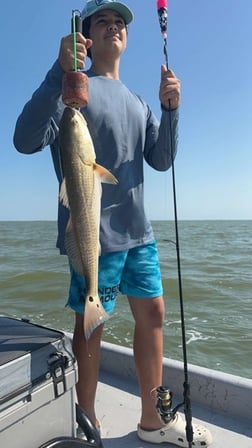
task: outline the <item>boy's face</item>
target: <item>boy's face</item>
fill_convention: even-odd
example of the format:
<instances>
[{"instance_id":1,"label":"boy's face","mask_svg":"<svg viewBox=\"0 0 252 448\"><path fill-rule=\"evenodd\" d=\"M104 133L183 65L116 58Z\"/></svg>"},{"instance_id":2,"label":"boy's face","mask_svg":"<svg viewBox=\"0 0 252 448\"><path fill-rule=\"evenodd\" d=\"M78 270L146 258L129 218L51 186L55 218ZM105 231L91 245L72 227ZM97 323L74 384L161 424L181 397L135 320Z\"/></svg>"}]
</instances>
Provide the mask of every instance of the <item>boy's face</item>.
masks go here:
<instances>
[{"instance_id":1,"label":"boy's face","mask_svg":"<svg viewBox=\"0 0 252 448\"><path fill-rule=\"evenodd\" d=\"M101 54L110 56L120 56L125 49L127 44L127 29L125 23L123 19L119 14L114 11L110 10L103 10L98 12L91 17L90 28L90 37L93 42L91 49L92 55L92 59L97 55Z\"/></svg>"}]
</instances>

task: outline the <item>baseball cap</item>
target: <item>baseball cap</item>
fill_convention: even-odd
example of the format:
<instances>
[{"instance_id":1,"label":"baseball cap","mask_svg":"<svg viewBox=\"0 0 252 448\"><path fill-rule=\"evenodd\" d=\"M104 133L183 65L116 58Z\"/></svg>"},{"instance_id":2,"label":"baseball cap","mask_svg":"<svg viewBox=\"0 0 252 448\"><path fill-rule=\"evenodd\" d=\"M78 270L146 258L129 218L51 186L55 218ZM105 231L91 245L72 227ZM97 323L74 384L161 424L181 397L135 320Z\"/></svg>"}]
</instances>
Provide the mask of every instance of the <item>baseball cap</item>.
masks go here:
<instances>
[{"instance_id":1,"label":"baseball cap","mask_svg":"<svg viewBox=\"0 0 252 448\"><path fill-rule=\"evenodd\" d=\"M124 20L127 26L133 19L133 14L131 10L123 3L113 0L87 0L86 5L83 10L82 12L82 16L83 20L99 11L104 9L108 9L116 11Z\"/></svg>"}]
</instances>

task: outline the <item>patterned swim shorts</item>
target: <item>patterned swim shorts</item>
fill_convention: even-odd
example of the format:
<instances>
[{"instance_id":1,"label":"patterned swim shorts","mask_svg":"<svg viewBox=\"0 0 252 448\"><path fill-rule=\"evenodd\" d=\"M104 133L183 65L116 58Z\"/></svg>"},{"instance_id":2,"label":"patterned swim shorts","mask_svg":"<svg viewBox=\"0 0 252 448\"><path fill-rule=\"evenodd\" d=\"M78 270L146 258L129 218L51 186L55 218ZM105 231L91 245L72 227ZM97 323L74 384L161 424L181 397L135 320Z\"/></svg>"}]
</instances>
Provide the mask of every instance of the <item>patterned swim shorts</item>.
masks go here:
<instances>
[{"instance_id":1,"label":"patterned swim shorts","mask_svg":"<svg viewBox=\"0 0 252 448\"><path fill-rule=\"evenodd\" d=\"M154 298L163 294L160 266L156 242L152 241L153 242L124 251L105 253L99 257L98 292L102 305L107 313L112 313L115 307L117 296L119 291L124 295L142 298ZM86 294L85 287L85 278L75 272L70 265L70 270L71 278L67 305L78 313L83 314L84 310L84 303Z\"/></svg>"}]
</instances>

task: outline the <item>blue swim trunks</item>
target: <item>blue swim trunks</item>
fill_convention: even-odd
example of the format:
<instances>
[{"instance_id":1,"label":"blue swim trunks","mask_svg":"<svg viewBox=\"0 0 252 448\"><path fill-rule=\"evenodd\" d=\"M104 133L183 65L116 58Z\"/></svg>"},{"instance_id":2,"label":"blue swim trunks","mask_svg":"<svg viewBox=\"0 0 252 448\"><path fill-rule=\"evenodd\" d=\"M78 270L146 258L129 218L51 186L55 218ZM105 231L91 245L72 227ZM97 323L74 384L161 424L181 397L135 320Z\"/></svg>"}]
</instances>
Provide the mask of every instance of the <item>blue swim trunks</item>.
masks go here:
<instances>
[{"instance_id":1,"label":"blue swim trunks","mask_svg":"<svg viewBox=\"0 0 252 448\"><path fill-rule=\"evenodd\" d=\"M145 245L136 247L125 251L115 252L104 254L99 257L98 289L98 293L102 304L107 313L112 313L115 307L117 295L119 291L124 295L142 298L154 298L163 294L160 266L156 242L153 241ZM84 310L85 290L85 278L77 274L70 265L70 272L71 278L67 306L71 307L77 313L83 314Z\"/></svg>"}]
</instances>

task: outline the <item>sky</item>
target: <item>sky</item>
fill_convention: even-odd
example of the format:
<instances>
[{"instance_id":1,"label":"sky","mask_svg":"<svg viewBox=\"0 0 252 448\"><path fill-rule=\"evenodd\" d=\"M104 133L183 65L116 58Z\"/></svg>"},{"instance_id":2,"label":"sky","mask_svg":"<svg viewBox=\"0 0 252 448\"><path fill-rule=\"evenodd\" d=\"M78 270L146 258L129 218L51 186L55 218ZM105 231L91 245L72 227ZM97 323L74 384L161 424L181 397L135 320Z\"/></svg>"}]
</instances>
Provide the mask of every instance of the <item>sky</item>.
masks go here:
<instances>
[{"instance_id":1,"label":"sky","mask_svg":"<svg viewBox=\"0 0 252 448\"><path fill-rule=\"evenodd\" d=\"M168 49L169 65L181 81L181 97L178 153L174 166L178 220L224 219L252 219L252 25L252 0L170 0L168 11ZM1 75L0 148L0 181L1 195L0 220L56 220L58 188L48 147L41 152L33 155L20 154L14 149L13 136L16 120L25 104L42 81L57 57L61 38L69 33L72 9L83 9L84 2L79 0L24 0L20 2L11 0L1 4L0 32ZM147 101L156 116L160 119L160 107L158 96L161 66L164 62L163 45L156 9L156 0L124 0L134 13L134 22L130 24L127 50L122 57L120 75L123 82ZM145 198L146 212L151 220L173 220L173 202L172 170L161 174L146 166L145 171Z\"/></svg>"}]
</instances>

